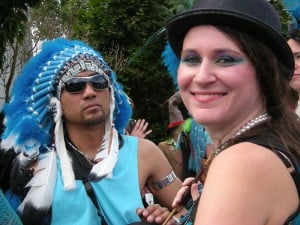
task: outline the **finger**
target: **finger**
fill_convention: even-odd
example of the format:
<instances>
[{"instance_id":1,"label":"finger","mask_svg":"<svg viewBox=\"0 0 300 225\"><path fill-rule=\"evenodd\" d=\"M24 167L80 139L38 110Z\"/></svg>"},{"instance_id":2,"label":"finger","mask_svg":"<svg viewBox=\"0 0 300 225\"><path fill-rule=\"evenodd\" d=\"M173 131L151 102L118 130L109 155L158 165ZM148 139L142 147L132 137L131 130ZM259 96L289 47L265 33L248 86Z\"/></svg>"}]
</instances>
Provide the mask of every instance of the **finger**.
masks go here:
<instances>
[{"instance_id":1,"label":"finger","mask_svg":"<svg viewBox=\"0 0 300 225\"><path fill-rule=\"evenodd\" d=\"M145 119L141 119L141 125L144 125L146 121Z\"/></svg>"},{"instance_id":2,"label":"finger","mask_svg":"<svg viewBox=\"0 0 300 225\"><path fill-rule=\"evenodd\" d=\"M166 224L169 225L176 225L180 223L180 220L174 216L173 216L171 220Z\"/></svg>"},{"instance_id":3,"label":"finger","mask_svg":"<svg viewBox=\"0 0 300 225\"><path fill-rule=\"evenodd\" d=\"M159 204L154 204L147 206L143 211L143 215L146 216L150 215L151 214L157 210L157 209L161 208Z\"/></svg>"},{"instance_id":4,"label":"finger","mask_svg":"<svg viewBox=\"0 0 300 225\"><path fill-rule=\"evenodd\" d=\"M150 222L155 222L159 224L163 222L168 216L169 214L169 210L167 208L163 207L162 208L159 204L154 210L152 209L151 213L148 214L146 218L147 221Z\"/></svg>"},{"instance_id":5,"label":"finger","mask_svg":"<svg viewBox=\"0 0 300 225\"><path fill-rule=\"evenodd\" d=\"M152 130L149 130L144 133L145 136L150 134L151 132L152 134Z\"/></svg>"},{"instance_id":6,"label":"finger","mask_svg":"<svg viewBox=\"0 0 300 225\"><path fill-rule=\"evenodd\" d=\"M140 208L138 208L137 207L136 212L140 217L143 213L144 209Z\"/></svg>"},{"instance_id":7,"label":"finger","mask_svg":"<svg viewBox=\"0 0 300 225\"><path fill-rule=\"evenodd\" d=\"M134 128L138 128L139 127L141 123L141 119L138 119L135 124Z\"/></svg>"},{"instance_id":8,"label":"finger","mask_svg":"<svg viewBox=\"0 0 300 225\"><path fill-rule=\"evenodd\" d=\"M182 184L184 186L190 186L194 180L194 178L193 177L189 177L185 179Z\"/></svg>"},{"instance_id":9,"label":"finger","mask_svg":"<svg viewBox=\"0 0 300 225\"><path fill-rule=\"evenodd\" d=\"M192 184L191 189L191 194L193 201L197 200L199 196L198 184L196 183L194 184Z\"/></svg>"},{"instance_id":10,"label":"finger","mask_svg":"<svg viewBox=\"0 0 300 225\"><path fill-rule=\"evenodd\" d=\"M162 208L156 210L153 214L154 219L155 223L160 224L162 223L166 220L170 213L168 209L164 207L160 207Z\"/></svg>"},{"instance_id":11,"label":"finger","mask_svg":"<svg viewBox=\"0 0 300 225\"><path fill-rule=\"evenodd\" d=\"M183 197L183 196L188 188L190 187L188 186L183 186L177 193L172 203L172 206L173 208L178 207Z\"/></svg>"},{"instance_id":12,"label":"finger","mask_svg":"<svg viewBox=\"0 0 300 225\"><path fill-rule=\"evenodd\" d=\"M148 122L145 122L142 127L144 131L145 130L146 130L149 124Z\"/></svg>"},{"instance_id":13,"label":"finger","mask_svg":"<svg viewBox=\"0 0 300 225\"><path fill-rule=\"evenodd\" d=\"M149 222L154 222L157 217L161 216L164 212L165 210L166 212L166 207L165 209L161 207L157 204L155 204L148 206L142 213L142 219L143 219Z\"/></svg>"}]
</instances>

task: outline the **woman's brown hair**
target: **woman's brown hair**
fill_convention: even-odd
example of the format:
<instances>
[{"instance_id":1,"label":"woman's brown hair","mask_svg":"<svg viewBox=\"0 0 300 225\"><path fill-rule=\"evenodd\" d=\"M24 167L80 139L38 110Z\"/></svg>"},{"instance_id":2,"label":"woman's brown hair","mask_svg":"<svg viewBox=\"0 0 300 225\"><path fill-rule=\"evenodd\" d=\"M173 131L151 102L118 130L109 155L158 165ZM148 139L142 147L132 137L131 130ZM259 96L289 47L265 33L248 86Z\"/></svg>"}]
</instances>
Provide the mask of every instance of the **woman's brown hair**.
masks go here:
<instances>
[{"instance_id":1,"label":"woman's brown hair","mask_svg":"<svg viewBox=\"0 0 300 225\"><path fill-rule=\"evenodd\" d=\"M216 27L227 34L230 38L236 42L252 63L255 68L263 100L264 101L267 113L271 116L271 119L262 126L255 127L234 140L231 144L240 142L240 139L249 136L262 132L271 132L274 137L278 137L282 145L297 158L298 162L300 162L300 126L299 119L295 113L290 109L287 100L290 94L290 88L289 83L295 68L287 68L273 52L270 48L261 41L257 40L255 36L226 27L220 27Z\"/></svg>"}]
</instances>

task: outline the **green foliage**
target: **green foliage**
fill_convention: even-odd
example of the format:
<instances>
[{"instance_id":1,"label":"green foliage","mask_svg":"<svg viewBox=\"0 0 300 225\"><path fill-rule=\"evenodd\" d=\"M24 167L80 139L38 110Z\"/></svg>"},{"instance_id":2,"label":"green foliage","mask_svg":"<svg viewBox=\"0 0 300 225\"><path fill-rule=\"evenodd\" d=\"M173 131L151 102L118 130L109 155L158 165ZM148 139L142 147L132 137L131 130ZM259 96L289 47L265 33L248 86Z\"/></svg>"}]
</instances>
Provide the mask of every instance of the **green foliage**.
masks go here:
<instances>
[{"instance_id":1,"label":"green foliage","mask_svg":"<svg viewBox=\"0 0 300 225\"><path fill-rule=\"evenodd\" d=\"M173 0L172 3L172 8L170 8L170 12L171 11L173 15L177 14L192 8L193 4L196 0Z\"/></svg>"},{"instance_id":2,"label":"green foliage","mask_svg":"<svg viewBox=\"0 0 300 225\"><path fill-rule=\"evenodd\" d=\"M6 44L12 44L16 39L20 44L23 40L26 32L27 20L27 14L29 7L36 5L41 1L39 0L17 0L13 1L9 0L1 0L0 7L0 65L0 69L2 69L3 63L5 59L4 55L6 48Z\"/></svg>"},{"instance_id":3,"label":"green foliage","mask_svg":"<svg viewBox=\"0 0 300 225\"><path fill-rule=\"evenodd\" d=\"M165 128L168 121L168 113L166 109L162 110L163 104L175 91L171 79L168 75L166 70L162 64L160 56L163 50L165 42L165 32L149 40L150 37L159 30L164 27L166 19L171 17L169 1L163 0L156 1L122 0L91 0L86 2L85 10L81 10L81 6L77 5L76 20L76 24L73 28L73 38L78 38L83 39L94 47L99 50L105 59L117 74L119 82L123 85L125 91L133 100L135 105L134 118L144 118L149 122L153 133L148 137L157 143L166 136L166 132ZM149 45L145 45L148 41Z\"/></svg>"},{"instance_id":4,"label":"green foliage","mask_svg":"<svg viewBox=\"0 0 300 225\"><path fill-rule=\"evenodd\" d=\"M291 18L288 12L284 9L283 4L281 0L270 0L270 2L274 7L277 11L280 17L281 22L282 26L282 31L284 36L288 35L287 34L288 28L289 23L290 25Z\"/></svg>"},{"instance_id":5,"label":"green foliage","mask_svg":"<svg viewBox=\"0 0 300 225\"><path fill-rule=\"evenodd\" d=\"M143 1L137 0L29 0L1 0L0 7L1 28L0 33L0 57L3 53L7 42L12 41L16 36L20 41L24 35L24 28L27 22L26 15L28 7L41 2L40 6L33 10L33 26L38 28L38 35L41 39L58 37L63 34L68 38L83 40L101 52L104 58L117 74L118 79L126 92L133 100L135 104L134 118L144 118L150 122L150 127L154 132L148 137L156 143L167 137L165 128L169 122L168 109L164 103L176 90L160 57L165 45L165 38L164 27L167 20L173 15L186 10L190 8L195 0L158 0L154 1L148 0ZM269 0L280 13L284 34L287 30L287 25L290 19L288 14L283 8L280 0Z\"/></svg>"},{"instance_id":6,"label":"green foliage","mask_svg":"<svg viewBox=\"0 0 300 225\"><path fill-rule=\"evenodd\" d=\"M30 24L33 29L33 37L35 40L35 42L46 39L52 39L63 35L67 35L68 33L67 25L66 25L68 21L64 21L62 14L62 10L59 4L59 0L41 0L40 6L32 9Z\"/></svg>"},{"instance_id":7,"label":"green foliage","mask_svg":"<svg viewBox=\"0 0 300 225\"><path fill-rule=\"evenodd\" d=\"M162 64L161 56L165 43L165 33L162 31L167 20L173 15L190 8L195 0L174 0L170 1L164 0L153 1L127 0L88 0L84 1L76 0L65 1L64 7L66 14L69 18L72 17L72 37L84 40L101 52L105 59L117 74L119 80L127 94L133 99L135 105L134 118L146 118L150 123L151 128L153 132L149 138L156 142L163 140L166 136L166 132L165 128L169 122L168 113L168 109L163 103L175 92L175 88L165 68ZM281 13L285 25L288 20L279 1L273 0L272 2Z\"/></svg>"}]
</instances>

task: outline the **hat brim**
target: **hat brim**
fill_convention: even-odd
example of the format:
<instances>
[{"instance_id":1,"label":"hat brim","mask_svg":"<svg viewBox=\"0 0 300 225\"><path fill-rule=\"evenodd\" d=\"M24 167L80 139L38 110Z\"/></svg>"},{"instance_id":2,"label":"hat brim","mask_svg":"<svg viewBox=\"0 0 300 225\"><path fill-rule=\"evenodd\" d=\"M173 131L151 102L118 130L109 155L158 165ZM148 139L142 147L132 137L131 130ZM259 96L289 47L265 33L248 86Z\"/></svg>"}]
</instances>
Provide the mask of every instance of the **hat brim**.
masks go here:
<instances>
[{"instance_id":1,"label":"hat brim","mask_svg":"<svg viewBox=\"0 0 300 225\"><path fill-rule=\"evenodd\" d=\"M233 13L229 11L221 10L201 9L203 10L192 10L181 14L172 18L168 23L166 28L167 30L168 40L173 50L179 59L180 55L184 38L189 29L195 26L200 25L207 25L228 26L240 30L254 36L271 48L278 58L278 59L282 61L284 65L293 70L294 68L294 60L292 52L286 41L283 36L269 26L256 19L246 15L235 12Z\"/></svg>"}]
</instances>

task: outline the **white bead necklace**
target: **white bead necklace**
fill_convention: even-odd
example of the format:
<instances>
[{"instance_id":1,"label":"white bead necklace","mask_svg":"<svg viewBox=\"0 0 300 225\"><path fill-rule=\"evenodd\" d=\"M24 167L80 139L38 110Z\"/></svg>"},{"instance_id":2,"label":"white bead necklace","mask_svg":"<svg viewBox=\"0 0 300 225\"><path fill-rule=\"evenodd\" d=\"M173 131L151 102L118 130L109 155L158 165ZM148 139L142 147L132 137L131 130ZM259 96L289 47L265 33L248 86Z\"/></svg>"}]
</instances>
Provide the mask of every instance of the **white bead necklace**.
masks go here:
<instances>
[{"instance_id":1,"label":"white bead necklace","mask_svg":"<svg viewBox=\"0 0 300 225\"><path fill-rule=\"evenodd\" d=\"M96 164L97 162L95 159L88 156L84 153L81 151L69 141L67 141L67 142L72 149L73 150L80 154L81 155L85 158L92 164Z\"/></svg>"},{"instance_id":2,"label":"white bead necklace","mask_svg":"<svg viewBox=\"0 0 300 225\"><path fill-rule=\"evenodd\" d=\"M266 113L264 113L252 119L241 127L231 138L219 146L215 151L215 155L219 154L219 153L227 147L229 143L229 141L239 136L252 128L257 125L265 121L271 117Z\"/></svg>"}]
</instances>

